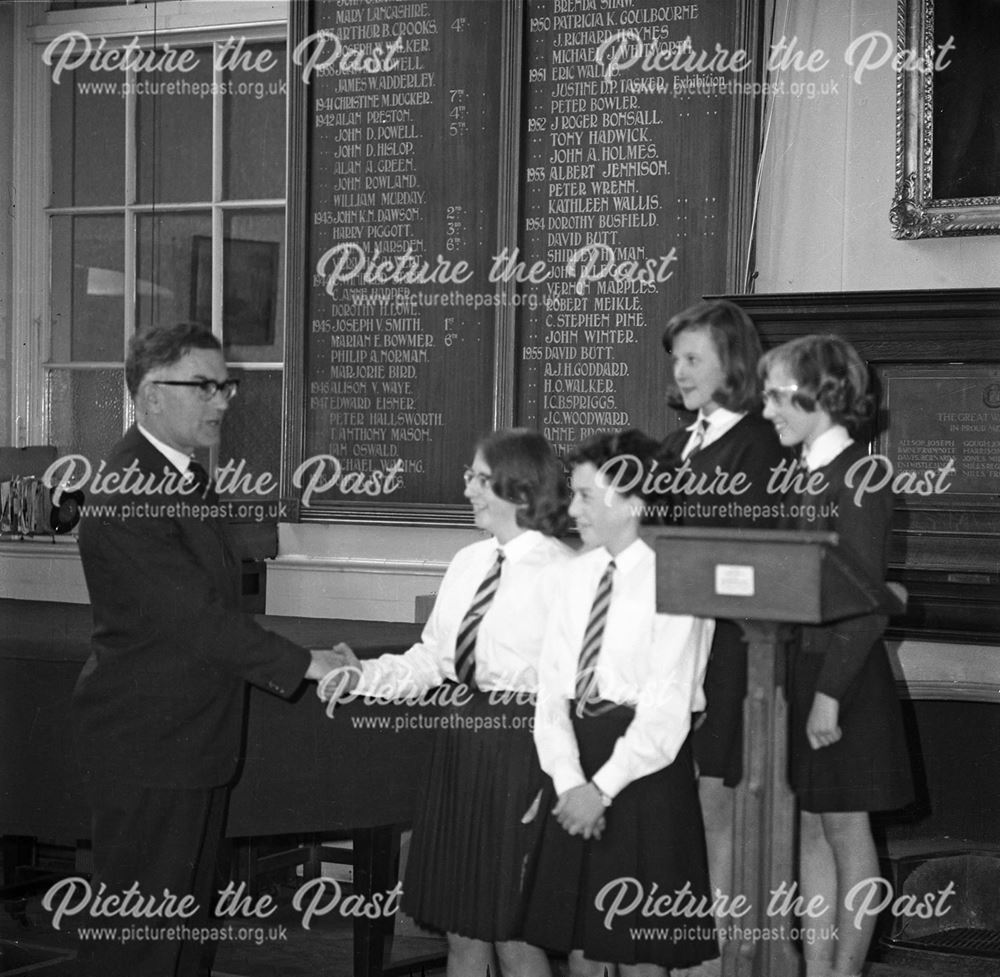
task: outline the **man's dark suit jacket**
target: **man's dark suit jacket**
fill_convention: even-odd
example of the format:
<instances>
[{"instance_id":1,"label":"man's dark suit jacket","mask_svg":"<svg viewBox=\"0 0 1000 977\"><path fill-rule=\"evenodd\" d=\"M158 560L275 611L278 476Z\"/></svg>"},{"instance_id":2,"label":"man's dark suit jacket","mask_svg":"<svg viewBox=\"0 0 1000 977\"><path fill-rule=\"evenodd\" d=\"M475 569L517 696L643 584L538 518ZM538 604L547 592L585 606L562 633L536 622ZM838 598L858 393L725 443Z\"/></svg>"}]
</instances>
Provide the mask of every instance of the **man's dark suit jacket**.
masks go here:
<instances>
[{"instance_id":1,"label":"man's dark suit jacket","mask_svg":"<svg viewBox=\"0 0 1000 977\"><path fill-rule=\"evenodd\" d=\"M115 506L118 513L90 511L80 523L79 544L94 617L91 655L78 680L73 701L78 754L85 776L93 782L124 782L166 788L205 788L226 784L234 777L241 740L247 681L287 698L299 687L311 660L308 651L260 627L240 609L241 568L220 519L194 517L177 507L206 505L198 496L150 492L108 493L88 499L89 506ZM158 482L177 469L133 426L112 451L103 474L123 471L134 461L144 480Z\"/></svg>"}]
</instances>

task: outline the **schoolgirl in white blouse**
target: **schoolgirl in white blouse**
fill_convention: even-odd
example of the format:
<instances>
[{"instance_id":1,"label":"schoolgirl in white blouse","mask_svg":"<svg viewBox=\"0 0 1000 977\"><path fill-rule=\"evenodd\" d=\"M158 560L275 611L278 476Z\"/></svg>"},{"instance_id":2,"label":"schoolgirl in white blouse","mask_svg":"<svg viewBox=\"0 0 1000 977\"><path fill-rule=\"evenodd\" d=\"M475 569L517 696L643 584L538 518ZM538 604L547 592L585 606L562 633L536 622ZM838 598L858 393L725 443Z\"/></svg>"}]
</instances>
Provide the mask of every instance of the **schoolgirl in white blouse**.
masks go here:
<instances>
[{"instance_id":1,"label":"schoolgirl in white blouse","mask_svg":"<svg viewBox=\"0 0 1000 977\"><path fill-rule=\"evenodd\" d=\"M537 432L519 429L496 432L481 441L465 474L465 495L472 507L475 525L491 535L458 551L447 571L420 641L405 653L354 663L355 679L332 676L326 687L340 695L353 691L388 698L412 698L449 682L458 686L449 692L448 722L435 737L427 790L416 813L401 907L424 926L447 933L449 946L448 975L478 975L501 972L509 977L549 977L548 955L523 940L524 900L538 846L541 818L524 819L544 785L531 736L538 679L537 669L548 612L560 584L558 571L571 553L556 537L567 528L567 489L562 467L547 441Z\"/></svg>"},{"instance_id":2,"label":"schoolgirl in white blouse","mask_svg":"<svg viewBox=\"0 0 1000 977\"><path fill-rule=\"evenodd\" d=\"M573 977L621 975L666 975L667 969L689 966L719 955L710 905L706 855L690 740L691 711L703 708L701 685L714 622L655 612L655 554L638 534L643 501L638 489L659 445L639 431L594 435L570 454L572 499L570 510L587 550L568 567L546 630L534 735L541 765L551 780L542 808L547 820L528 908L525 939L568 954ZM642 907L651 896L684 890L704 905L703 917L644 918Z\"/></svg>"}]
</instances>

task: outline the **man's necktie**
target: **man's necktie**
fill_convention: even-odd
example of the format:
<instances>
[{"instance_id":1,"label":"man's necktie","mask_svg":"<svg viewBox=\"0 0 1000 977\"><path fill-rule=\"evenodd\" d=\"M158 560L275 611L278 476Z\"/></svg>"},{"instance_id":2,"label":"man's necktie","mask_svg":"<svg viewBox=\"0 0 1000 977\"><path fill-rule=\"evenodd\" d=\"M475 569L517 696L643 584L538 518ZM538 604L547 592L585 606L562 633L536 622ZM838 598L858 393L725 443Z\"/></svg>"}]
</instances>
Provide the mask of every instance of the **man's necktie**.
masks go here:
<instances>
[{"instance_id":1,"label":"man's necktie","mask_svg":"<svg viewBox=\"0 0 1000 977\"><path fill-rule=\"evenodd\" d=\"M698 423L691 437L685 447L682 453L682 460L690 457L697 453L703 446L709 423L707 419L702 418Z\"/></svg>"},{"instance_id":2,"label":"man's necktie","mask_svg":"<svg viewBox=\"0 0 1000 977\"><path fill-rule=\"evenodd\" d=\"M192 458L188 466L189 481L193 481L195 488L193 495L208 502L215 502L218 498L211 480L205 468Z\"/></svg>"},{"instance_id":3,"label":"man's necktie","mask_svg":"<svg viewBox=\"0 0 1000 977\"><path fill-rule=\"evenodd\" d=\"M579 658L576 682L576 696L578 703L578 708L596 705L593 701L599 698L596 677L596 666L603 639L603 635L612 593L612 580L616 564L612 559L608 564L599 582L590 613Z\"/></svg>"},{"instance_id":4,"label":"man's necktie","mask_svg":"<svg viewBox=\"0 0 1000 977\"><path fill-rule=\"evenodd\" d=\"M457 681L473 689L477 688L475 680L475 648L479 626L483 617L493 602L500 581L501 569L504 558L503 552L498 550L495 562L488 572L477 590L472 602L461 623L455 648L455 668Z\"/></svg>"}]
</instances>

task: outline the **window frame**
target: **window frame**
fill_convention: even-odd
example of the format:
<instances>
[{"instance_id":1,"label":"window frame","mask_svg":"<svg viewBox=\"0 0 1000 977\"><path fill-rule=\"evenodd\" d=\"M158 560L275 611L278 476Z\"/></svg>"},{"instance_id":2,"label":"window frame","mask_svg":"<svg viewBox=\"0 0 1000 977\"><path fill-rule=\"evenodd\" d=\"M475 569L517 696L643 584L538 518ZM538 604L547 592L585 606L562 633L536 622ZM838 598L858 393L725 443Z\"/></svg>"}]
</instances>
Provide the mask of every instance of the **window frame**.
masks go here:
<instances>
[{"instance_id":1,"label":"window frame","mask_svg":"<svg viewBox=\"0 0 1000 977\"><path fill-rule=\"evenodd\" d=\"M47 394L47 372L53 369L121 368L122 362L58 361L52 360L51 283L51 219L58 215L119 214L125 219L125 314L122 325L123 349L136 323L137 224L140 214L190 211L191 204L138 204L128 174L134 179L135 94L126 97L126 153L131 155L122 205L92 207L52 207L51 203L51 74L42 56L48 44L73 29L124 45L134 36L146 43L170 42L172 46L213 45L237 33L249 42L287 42L288 0L162 0L111 7L52 12L37 4L14 4L14 110L13 173L17 196L12 229L12 296L11 443L20 446L45 443L52 423ZM222 339L223 237L225 220L232 213L271 210L286 218L287 192L280 199L222 200L222 95L213 96L212 175L211 200L193 206L210 212L213 242L212 329ZM284 361L233 362L234 369L283 371ZM130 425L133 414L122 376L124 426ZM287 279L287 242L285 265L279 272Z\"/></svg>"}]
</instances>

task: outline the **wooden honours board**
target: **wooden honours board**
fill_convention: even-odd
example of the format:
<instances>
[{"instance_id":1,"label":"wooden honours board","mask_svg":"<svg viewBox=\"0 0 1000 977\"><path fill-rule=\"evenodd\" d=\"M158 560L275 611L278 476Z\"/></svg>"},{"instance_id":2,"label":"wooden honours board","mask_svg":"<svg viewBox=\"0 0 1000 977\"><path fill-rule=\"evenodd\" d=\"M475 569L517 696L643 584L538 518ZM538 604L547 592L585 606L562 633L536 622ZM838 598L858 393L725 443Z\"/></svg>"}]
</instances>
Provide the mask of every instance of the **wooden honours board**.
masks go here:
<instances>
[{"instance_id":1,"label":"wooden honours board","mask_svg":"<svg viewBox=\"0 0 1000 977\"><path fill-rule=\"evenodd\" d=\"M605 0L528 0L524 201L521 248L527 263L544 262L549 277L531 292L539 303L523 306L517 398L518 418L542 430L560 448L568 448L595 431L635 426L656 434L664 434L667 412L664 396L669 365L660 340L668 318L726 279L730 146L734 102L728 81L742 77L719 70L685 71L700 58L708 66L717 46L731 52L737 45L733 4L610 3ZM659 53L672 68L662 71L642 70L642 64Z\"/></svg>"},{"instance_id":2,"label":"wooden honours board","mask_svg":"<svg viewBox=\"0 0 1000 977\"><path fill-rule=\"evenodd\" d=\"M562 452L593 431L636 425L663 436L673 423L664 400L669 365L659 340L668 317L700 296L732 285L744 152L733 135L745 102L732 86L753 72L733 68L747 44L745 0L667 6L647 0L428 0L419 2L316 1L291 7L288 322L302 324L288 350L285 426L287 494L300 500L302 518L451 523L468 522L461 475L477 440L497 426L522 425L543 431Z\"/></svg>"},{"instance_id":3,"label":"wooden honours board","mask_svg":"<svg viewBox=\"0 0 1000 977\"><path fill-rule=\"evenodd\" d=\"M303 460L316 459L302 476L303 489L320 473L307 500L322 510L324 504L460 503L461 468L476 437L493 426L493 307L455 304L463 296L492 292L487 276L497 237L500 45L483 47L471 21L498 39L502 7L487 3L355 3L339 1L310 4L306 34L297 40L299 83L308 94L307 248L305 311Z\"/></svg>"}]
</instances>

